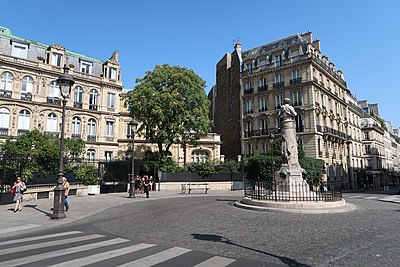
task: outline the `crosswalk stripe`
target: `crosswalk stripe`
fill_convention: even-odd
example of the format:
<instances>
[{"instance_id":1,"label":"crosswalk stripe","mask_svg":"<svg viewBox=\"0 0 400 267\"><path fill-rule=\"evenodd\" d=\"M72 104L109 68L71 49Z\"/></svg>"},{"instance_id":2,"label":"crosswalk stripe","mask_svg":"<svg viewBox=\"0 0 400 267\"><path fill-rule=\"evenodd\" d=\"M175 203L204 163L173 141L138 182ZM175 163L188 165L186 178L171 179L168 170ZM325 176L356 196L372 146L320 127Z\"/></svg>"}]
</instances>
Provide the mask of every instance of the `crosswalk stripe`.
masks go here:
<instances>
[{"instance_id":1,"label":"crosswalk stripe","mask_svg":"<svg viewBox=\"0 0 400 267\"><path fill-rule=\"evenodd\" d=\"M216 267L224 267L236 261L235 259L228 258L217 256L216 256L194 266L192 267L207 267L211 266Z\"/></svg>"},{"instance_id":2,"label":"crosswalk stripe","mask_svg":"<svg viewBox=\"0 0 400 267\"><path fill-rule=\"evenodd\" d=\"M377 199L379 197L372 196L370 197L364 197L364 198L369 200L373 199Z\"/></svg>"},{"instance_id":3,"label":"crosswalk stripe","mask_svg":"<svg viewBox=\"0 0 400 267\"><path fill-rule=\"evenodd\" d=\"M155 265L161 263L170 259L174 258L191 251L191 250L183 248L177 247L173 247L173 248L157 253L153 255L136 260L119 266L117 267L128 267L132 266L139 267L147 267Z\"/></svg>"},{"instance_id":4,"label":"crosswalk stripe","mask_svg":"<svg viewBox=\"0 0 400 267\"><path fill-rule=\"evenodd\" d=\"M360 198L362 196L347 196L349 197L344 197L350 199Z\"/></svg>"},{"instance_id":5,"label":"crosswalk stripe","mask_svg":"<svg viewBox=\"0 0 400 267\"><path fill-rule=\"evenodd\" d=\"M79 234L83 232L79 231L71 231L69 232L64 232L60 233L52 234L37 236L32 237L15 239L6 241L0 242L0 246L13 244L31 241L34 241L48 238L59 237L68 235Z\"/></svg>"},{"instance_id":6,"label":"crosswalk stripe","mask_svg":"<svg viewBox=\"0 0 400 267\"><path fill-rule=\"evenodd\" d=\"M106 252L95 254L85 257L80 258L73 260L68 261L53 265L50 266L52 267L68 267L73 266L75 267L87 265L106 260L112 258L116 257L133 252L148 248L155 246L154 244L150 244L140 243L142 244L138 244L131 246L119 249L111 250Z\"/></svg>"},{"instance_id":7,"label":"crosswalk stripe","mask_svg":"<svg viewBox=\"0 0 400 267\"><path fill-rule=\"evenodd\" d=\"M84 245L71 248L63 249L55 251L44 253L23 257L19 257L15 259L3 262L0 262L0 266L6 266L10 267L23 265L24 264L35 262L60 256L65 255L86 251L92 249L113 245L118 244L129 241L130 240L119 238L115 238L115 239Z\"/></svg>"},{"instance_id":8,"label":"crosswalk stripe","mask_svg":"<svg viewBox=\"0 0 400 267\"><path fill-rule=\"evenodd\" d=\"M13 253L19 253L25 251L27 251L40 248L50 247L58 245L68 244L70 243L89 240L101 237L105 237L103 235L93 234L95 235L91 235L78 237L64 239L53 241L46 242L27 245L16 247L8 248L0 250L0 255L3 255Z\"/></svg>"}]
</instances>

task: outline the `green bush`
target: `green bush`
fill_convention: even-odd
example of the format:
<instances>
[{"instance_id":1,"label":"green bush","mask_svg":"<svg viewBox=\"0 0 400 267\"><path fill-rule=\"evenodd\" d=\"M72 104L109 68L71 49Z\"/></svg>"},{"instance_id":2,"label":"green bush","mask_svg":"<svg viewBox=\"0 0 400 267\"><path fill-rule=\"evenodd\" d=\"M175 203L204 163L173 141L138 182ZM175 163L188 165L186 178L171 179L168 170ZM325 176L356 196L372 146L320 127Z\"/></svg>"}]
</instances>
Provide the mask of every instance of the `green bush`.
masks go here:
<instances>
[{"instance_id":1,"label":"green bush","mask_svg":"<svg viewBox=\"0 0 400 267\"><path fill-rule=\"evenodd\" d=\"M85 185L95 185L97 184L98 178L97 174L96 174L94 166L86 164L81 164L75 169L74 174L77 179L82 180Z\"/></svg>"}]
</instances>

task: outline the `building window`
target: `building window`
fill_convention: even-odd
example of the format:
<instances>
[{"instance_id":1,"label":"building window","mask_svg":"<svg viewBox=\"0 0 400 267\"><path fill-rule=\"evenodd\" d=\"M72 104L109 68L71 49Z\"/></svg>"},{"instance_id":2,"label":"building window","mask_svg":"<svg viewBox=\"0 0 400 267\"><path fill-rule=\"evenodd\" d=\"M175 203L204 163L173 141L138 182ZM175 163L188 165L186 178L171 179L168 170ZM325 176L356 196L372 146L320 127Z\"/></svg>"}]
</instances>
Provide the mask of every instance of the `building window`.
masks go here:
<instances>
[{"instance_id":1,"label":"building window","mask_svg":"<svg viewBox=\"0 0 400 267\"><path fill-rule=\"evenodd\" d=\"M259 99L259 112L262 112L267 111L267 99L264 97L263 97Z\"/></svg>"},{"instance_id":2,"label":"building window","mask_svg":"<svg viewBox=\"0 0 400 267\"><path fill-rule=\"evenodd\" d=\"M364 138L365 140L369 140L369 133L370 132L366 131L364 133Z\"/></svg>"},{"instance_id":3,"label":"building window","mask_svg":"<svg viewBox=\"0 0 400 267\"><path fill-rule=\"evenodd\" d=\"M245 103L245 113L248 114L253 113L253 100L247 100Z\"/></svg>"},{"instance_id":4,"label":"building window","mask_svg":"<svg viewBox=\"0 0 400 267\"><path fill-rule=\"evenodd\" d=\"M95 156L96 154L94 149L88 149L86 154L87 160L88 162L92 162L92 164L95 160Z\"/></svg>"},{"instance_id":5,"label":"building window","mask_svg":"<svg viewBox=\"0 0 400 267\"><path fill-rule=\"evenodd\" d=\"M302 118L301 115L298 114L295 118L296 126L296 132L303 132Z\"/></svg>"},{"instance_id":6,"label":"building window","mask_svg":"<svg viewBox=\"0 0 400 267\"><path fill-rule=\"evenodd\" d=\"M279 72L279 74L275 74L275 83L278 83L282 81L282 76Z\"/></svg>"},{"instance_id":7,"label":"building window","mask_svg":"<svg viewBox=\"0 0 400 267\"><path fill-rule=\"evenodd\" d=\"M207 151L200 150L196 150L194 151L193 151L191 156L192 158L192 162L197 162L195 163L203 162L207 162L209 158L209 155Z\"/></svg>"},{"instance_id":8,"label":"building window","mask_svg":"<svg viewBox=\"0 0 400 267\"><path fill-rule=\"evenodd\" d=\"M80 136L81 132L81 121L79 117L74 117L72 120L72 135L76 136Z\"/></svg>"},{"instance_id":9,"label":"building window","mask_svg":"<svg viewBox=\"0 0 400 267\"><path fill-rule=\"evenodd\" d=\"M77 86L76 88L75 86L74 95L74 102L77 103L83 103L83 88L79 86Z\"/></svg>"},{"instance_id":10,"label":"building window","mask_svg":"<svg viewBox=\"0 0 400 267\"><path fill-rule=\"evenodd\" d=\"M13 79L13 75L9 72L3 72L1 76L0 85L0 90L12 91Z\"/></svg>"},{"instance_id":11,"label":"building window","mask_svg":"<svg viewBox=\"0 0 400 267\"><path fill-rule=\"evenodd\" d=\"M91 136L96 136L96 121L93 119L89 119L88 122L88 135Z\"/></svg>"},{"instance_id":12,"label":"building window","mask_svg":"<svg viewBox=\"0 0 400 267\"><path fill-rule=\"evenodd\" d=\"M114 108L115 106L115 94L111 93L108 93L107 96L107 108Z\"/></svg>"},{"instance_id":13,"label":"building window","mask_svg":"<svg viewBox=\"0 0 400 267\"><path fill-rule=\"evenodd\" d=\"M113 152L111 151L105 151L105 161L109 162L110 161L112 160L112 156Z\"/></svg>"},{"instance_id":14,"label":"building window","mask_svg":"<svg viewBox=\"0 0 400 267\"><path fill-rule=\"evenodd\" d=\"M87 74L92 74L92 67L93 63L86 61L81 61L80 64L80 71Z\"/></svg>"},{"instance_id":15,"label":"building window","mask_svg":"<svg viewBox=\"0 0 400 267\"><path fill-rule=\"evenodd\" d=\"M109 136L110 137L114 136L114 122L108 121L106 123L106 136Z\"/></svg>"},{"instance_id":16,"label":"building window","mask_svg":"<svg viewBox=\"0 0 400 267\"><path fill-rule=\"evenodd\" d=\"M14 42L12 44L12 49L11 54L12 56L26 59L27 58L27 54L28 46L27 44L23 44Z\"/></svg>"},{"instance_id":17,"label":"building window","mask_svg":"<svg viewBox=\"0 0 400 267\"><path fill-rule=\"evenodd\" d=\"M282 56L280 55L275 55L275 67L280 67L282 64Z\"/></svg>"},{"instance_id":18,"label":"building window","mask_svg":"<svg viewBox=\"0 0 400 267\"><path fill-rule=\"evenodd\" d=\"M299 91L295 92L293 92L292 95L292 100L293 106L300 106L302 105L301 96L301 92Z\"/></svg>"},{"instance_id":19,"label":"building window","mask_svg":"<svg viewBox=\"0 0 400 267\"><path fill-rule=\"evenodd\" d=\"M370 147L371 149L370 145L365 145L365 154L370 154Z\"/></svg>"},{"instance_id":20,"label":"building window","mask_svg":"<svg viewBox=\"0 0 400 267\"><path fill-rule=\"evenodd\" d=\"M59 97L59 93L60 91L58 83L56 81L52 81L50 84L49 89L49 97L59 98L57 97Z\"/></svg>"},{"instance_id":21,"label":"building window","mask_svg":"<svg viewBox=\"0 0 400 267\"><path fill-rule=\"evenodd\" d=\"M300 77L299 74L299 70L295 69L297 70L292 70L292 79L296 79Z\"/></svg>"},{"instance_id":22,"label":"building window","mask_svg":"<svg viewBox=\"0 0 400 267\"><path fill-rule=\"evenodd\" d=\"M6 108L0 108L0 128L8 129L9 127L10 113L8 109Z\"/></svg>"},{"instance_id":23,"label":"building window","mask_svg":"<svg viewBox=\"0 0 400 267\"><path fill-rule=\"evenodd\" d=\"M22 80L22 85L21 92L27 94L32 93L33 91L33 83L34 85L33 79L29 76L24 76Z\"/></svg>"},{"instance_id":24,"label":"building window","mask_svg":"<svg viewBox=\"0 0 400 267\"><path fill-rule=\"evenodd\" d=\"M20 111L18 121L18 129L21 130L29 130L30 128L30 112L27 110L25 109Z\"/></svg>"},{"instance_id":25,"label":"building window","mask_svg":"<svg viewBox=\"0 0 400 267\"><path fill-rule=\"evenodd\" d=\"M46 132L56 133L57 131L57 117L55 113L50 113L47 118L46 128Z\"/></svg>"},{"instance_id":26,"label":"building window","mask_svg":"<svg viewBox=\"0 0 400 267\"><path fill-rule=\"evenodd\" d=\"M115 68L110 67L109 70L109 78L112 79L116 80L117 74L117 69Z\"/></svg>"},{"instance_id":27,"label":"building window","mask_svg":"<svg viewBox=\"0 0 400 267\"><path fill-rule=\"evenodd\" d=\"M246 128L245 137L251 137L253 134L253 129L252 122L250 121L246 121Z\"/></svg>"},{"instance_id":28,"label":"building window","mask_svg":"<svg viewBox=\"0 0 400 267\"><path fill-rule=\"evenodd\" d=\"M253 151L253 145L249 143L247 145L247 156L252 156L254 152Z\"/></svg>"},{"instance_id":29,"label":"building window","mask_svg":"<svg viewBox=\"0 0 400 267\"><path fill-rule=\"evenodd\" d=\"M275 109L280 109L281 106L283 102L283 96L281 95L276 95L275 98Z\"/></svg>"},{"instance_id":30,"label":"building window","mask_svg":"<svg viewBox=\"0 0 400 267\"><path fill-rule=\"evenodd\" d=\"M266 119L261 119L260 122L260 129L262 134L265 135L268 128L268 124Z\"/></svg>"},{"instance_id":31,"label":"building window","mask_svg":"<svg viewBox=\"0 0 400 267\"><path fill-rule=\"evenodd\" d=\"M89 95L89 109L92 110L97 110L98 97L98 93L97 90L93 89L91 89Z\"/></svg>"},{"instance_id":32,"label":"building window","mask_svg":"<svg viewBox=\"0 0 400 267\"><path fill-rule=\"evenodd\" d=\"M60 66L59 67L62 65L62 54L53 52L52 57L52 65L56 66Z\"/></svg>"}]
</instances>

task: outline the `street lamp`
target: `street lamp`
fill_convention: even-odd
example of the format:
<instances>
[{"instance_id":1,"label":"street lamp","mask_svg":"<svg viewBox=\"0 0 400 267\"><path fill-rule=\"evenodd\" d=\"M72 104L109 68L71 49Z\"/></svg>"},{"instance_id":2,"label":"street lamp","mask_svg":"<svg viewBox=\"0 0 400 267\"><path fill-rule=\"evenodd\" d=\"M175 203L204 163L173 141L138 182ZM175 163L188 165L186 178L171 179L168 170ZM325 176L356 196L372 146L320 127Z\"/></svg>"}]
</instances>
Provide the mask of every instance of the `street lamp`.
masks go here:
<instances>
[{"instance_id":1,"label":"street lamp","mask_svg":"<svg viewBox=\"0 0 400 267\"><path fill-rule=\"evenodd\" d=\"M132 140L132 162L130 178L129 198L136 198L135 193L135 188L134 169L134 162L135 158L134 151L134 137L136 128L138 124L136 120L133 119L129 124L130 128L130 130L127 135L128 140L130 137Z\"/></svg>"},{"instance_id":2,"label":"street lamp","mask_svg":"<svg viewBox=\"0 0 400 267\"><path fill-rule=\"evenodd\" d=\"M271 132L273 131L270 131L268 137L270 143L271 155L271 170L272 178L274 178L274 163L273 146L273 142L275 137L273 133Z\"/></svg>"},{"instance_id":3,"label":"street lamp","mask_svg":"<svg viewBox=\"0 0 400 267\"><path fill-rule=\"evenodd\" d=\"M57 186L54 190L54 200L53 213L50 219L62 219L66 217L64 211L64 207L65 189L63 186L63 180L64 174L63 167L64 163L63 159L64 149L65 114L67 99L71 92L72 85L74 84L74 80L72 76L68 73L70 69L64 64L64 73L61 74L57 80L60 90L62 98L63 96L62 103L62 108L60 146L60 161L59 166Z\"/></svg>"}]
</instances>

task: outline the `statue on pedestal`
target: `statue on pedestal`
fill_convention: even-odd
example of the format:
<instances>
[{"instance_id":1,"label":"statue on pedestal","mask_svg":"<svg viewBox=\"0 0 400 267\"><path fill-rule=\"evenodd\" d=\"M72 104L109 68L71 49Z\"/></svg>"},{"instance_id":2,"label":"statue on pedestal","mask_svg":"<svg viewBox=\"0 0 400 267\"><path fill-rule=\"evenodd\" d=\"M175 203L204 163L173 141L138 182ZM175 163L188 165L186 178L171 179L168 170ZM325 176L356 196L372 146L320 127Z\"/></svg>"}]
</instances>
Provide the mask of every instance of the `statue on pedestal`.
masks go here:
<instances>
[{"instance_id":1,"label":"statue on pedestal","mask_svg":"<svg viewBox=\"0 0 400 267\"><path fill-rule=\"evenodd\" d=\"M282 183L287 185L291 185L295 183L303 185L306 184L302 177L302 172L303 170L300 165L298 159L298 154L296 132L296 127L295 118L297 114L295 110L291 104L291 100L288 98L284 98L284 103L279 110L277 115L280 122L281 134L282 140L281 151L282 163L281 168L279 172L280 175L275 175Z\"/></svg>"}]
</instances>

